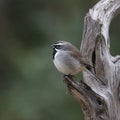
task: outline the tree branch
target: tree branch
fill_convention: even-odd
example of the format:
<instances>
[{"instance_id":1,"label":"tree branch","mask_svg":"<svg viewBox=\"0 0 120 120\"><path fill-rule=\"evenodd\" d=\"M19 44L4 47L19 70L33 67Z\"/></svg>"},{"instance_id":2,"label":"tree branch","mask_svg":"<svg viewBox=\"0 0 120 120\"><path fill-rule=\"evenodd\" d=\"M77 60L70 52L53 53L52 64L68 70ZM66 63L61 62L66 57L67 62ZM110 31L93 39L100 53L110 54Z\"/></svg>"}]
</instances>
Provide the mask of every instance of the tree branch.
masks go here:
<instances>
[{"instance_id":1,"label":"tree branch","mask_svg":"<svg viewBox=\"0 0 120 120\"><path fill-rule=\"evenodd\" d=\"M88 59L90 63L95 67L91 70L87 70L83 72L83 78L82 83L79 83L72 79L68 77L65 77L64 79L68 87L68 89L72 96L73 96L80 102L85 116L85 120L119 120L120 118L120 88L120 56L116 56L116 57L111 56L109 48L110 47L109 28L110 23L113 18L120 13L120 0L102 0L99 2L91 9L89 11L85 17L84 24L84 29L82 41L80 51L82 55Z\"/></svg>"}]
</instances>

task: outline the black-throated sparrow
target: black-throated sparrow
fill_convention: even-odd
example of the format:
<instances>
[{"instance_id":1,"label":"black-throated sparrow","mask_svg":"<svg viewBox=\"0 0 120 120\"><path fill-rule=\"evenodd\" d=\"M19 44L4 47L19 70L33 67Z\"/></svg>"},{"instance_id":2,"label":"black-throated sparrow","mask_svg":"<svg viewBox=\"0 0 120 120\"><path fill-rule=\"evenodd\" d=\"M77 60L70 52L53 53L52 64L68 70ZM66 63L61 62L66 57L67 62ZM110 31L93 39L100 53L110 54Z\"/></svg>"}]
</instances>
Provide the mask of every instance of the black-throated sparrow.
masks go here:
<instances>
[{"instance_id":1,"label":"black-throated sparrow","mask_svg":"<svg viewBox=\"0 0 120 120\"><path fill-rule=\"evenodd\" d=\"M54 64L58 70L59 71L66 75L74 75L86 69L87 68L92 68L92 64L91 66L90 64L86 58L85 58L81 55L79 50L73 45L69 42L65 41L58 41L52 45L53 47L53 60Z\"/></svg>"}]
</instances>

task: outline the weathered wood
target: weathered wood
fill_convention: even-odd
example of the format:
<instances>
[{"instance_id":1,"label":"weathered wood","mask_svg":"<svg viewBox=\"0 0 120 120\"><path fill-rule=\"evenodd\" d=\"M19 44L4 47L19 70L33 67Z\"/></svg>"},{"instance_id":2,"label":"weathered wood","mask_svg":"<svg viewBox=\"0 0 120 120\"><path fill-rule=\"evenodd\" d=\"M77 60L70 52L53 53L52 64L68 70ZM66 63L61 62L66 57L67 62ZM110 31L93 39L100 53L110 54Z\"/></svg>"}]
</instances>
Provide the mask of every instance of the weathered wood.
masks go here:
<instances>
[{"instance_id":1,"label":"weathered wood","mask_svg":"<svg viewBox=\"0 0 120 120\"><path fill-rule=\"evenodd\" d=\"M91 70L87 70L83 72L83 79L81 83L79 83L74 80L67 77L64 78L68 87L70 94L74 96L81 104L81 106L83 110L85 118L85 120L120 120L120 56L116 56L116 57L111 56L109 48L110 47L109 28L110 23L113 18L120 13L120 0L102 0L99 2L91 9L89 11L85 17L84 24L84 29L82 41L80 49L81 54L88 58L90 63L95 67Z\"/></svg>"}]
</instances>

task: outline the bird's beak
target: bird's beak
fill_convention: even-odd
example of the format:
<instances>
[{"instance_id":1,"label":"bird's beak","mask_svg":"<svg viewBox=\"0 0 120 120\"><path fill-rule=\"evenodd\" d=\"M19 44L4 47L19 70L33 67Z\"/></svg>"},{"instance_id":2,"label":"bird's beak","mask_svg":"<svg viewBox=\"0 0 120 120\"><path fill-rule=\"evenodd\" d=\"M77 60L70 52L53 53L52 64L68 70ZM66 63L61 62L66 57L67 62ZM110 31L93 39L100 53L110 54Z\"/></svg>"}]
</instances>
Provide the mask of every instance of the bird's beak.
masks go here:
<instances>
[{"instance_id":1,"label":"bird's beak","mask_svg":"<svg viewBox=\"0 0 120 120\"><path fill-rule=\"evenodd\" d=\"M49 46L53 47L53 43L52 45Z\"/></svg>"},{"instance_id":2,"label":"bird's beak","mask_svg":"<svg viewBox=\"0 0 120 120\"><path fill-rule=\"evenodd\" d=\"M53 45L51 45L49 46L54 47L55 44L51 44Z\"/></svg>"}]
</instances>

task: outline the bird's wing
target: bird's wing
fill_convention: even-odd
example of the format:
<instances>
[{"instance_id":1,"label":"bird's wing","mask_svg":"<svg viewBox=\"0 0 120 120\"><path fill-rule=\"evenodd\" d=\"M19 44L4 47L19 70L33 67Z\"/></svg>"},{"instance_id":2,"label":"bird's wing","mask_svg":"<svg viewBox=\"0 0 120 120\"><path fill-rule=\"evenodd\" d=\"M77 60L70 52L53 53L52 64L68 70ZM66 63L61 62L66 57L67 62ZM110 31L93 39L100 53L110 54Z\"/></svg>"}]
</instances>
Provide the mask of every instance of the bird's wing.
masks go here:
<instances>
[{"instance_id":1,"label":"bird's wing","mask_svg":"<svg viewBox=\"0 0 120 120\"><path fill-rule=\"evenodd\" d=\"M83 57L79 58L81 63L85 65L87 67L92 68L94 67L90 64L89 60Z\"/></svg>"},{"instance_id":2,"label":"bird's wing","mask_svg":"<svg viewBox=\"0 0 120 120\"><path fill-rule=\"evenodd\" d=\"M73 52L74 51L69 51L70 55L74 58L80 61L80 64L82 64L89 68L93 68L94 67L90 64L89 60L82 56L79 51ZM75 53L76 53L76 54L75 55Z\"/></svg>"}]
</instances>

